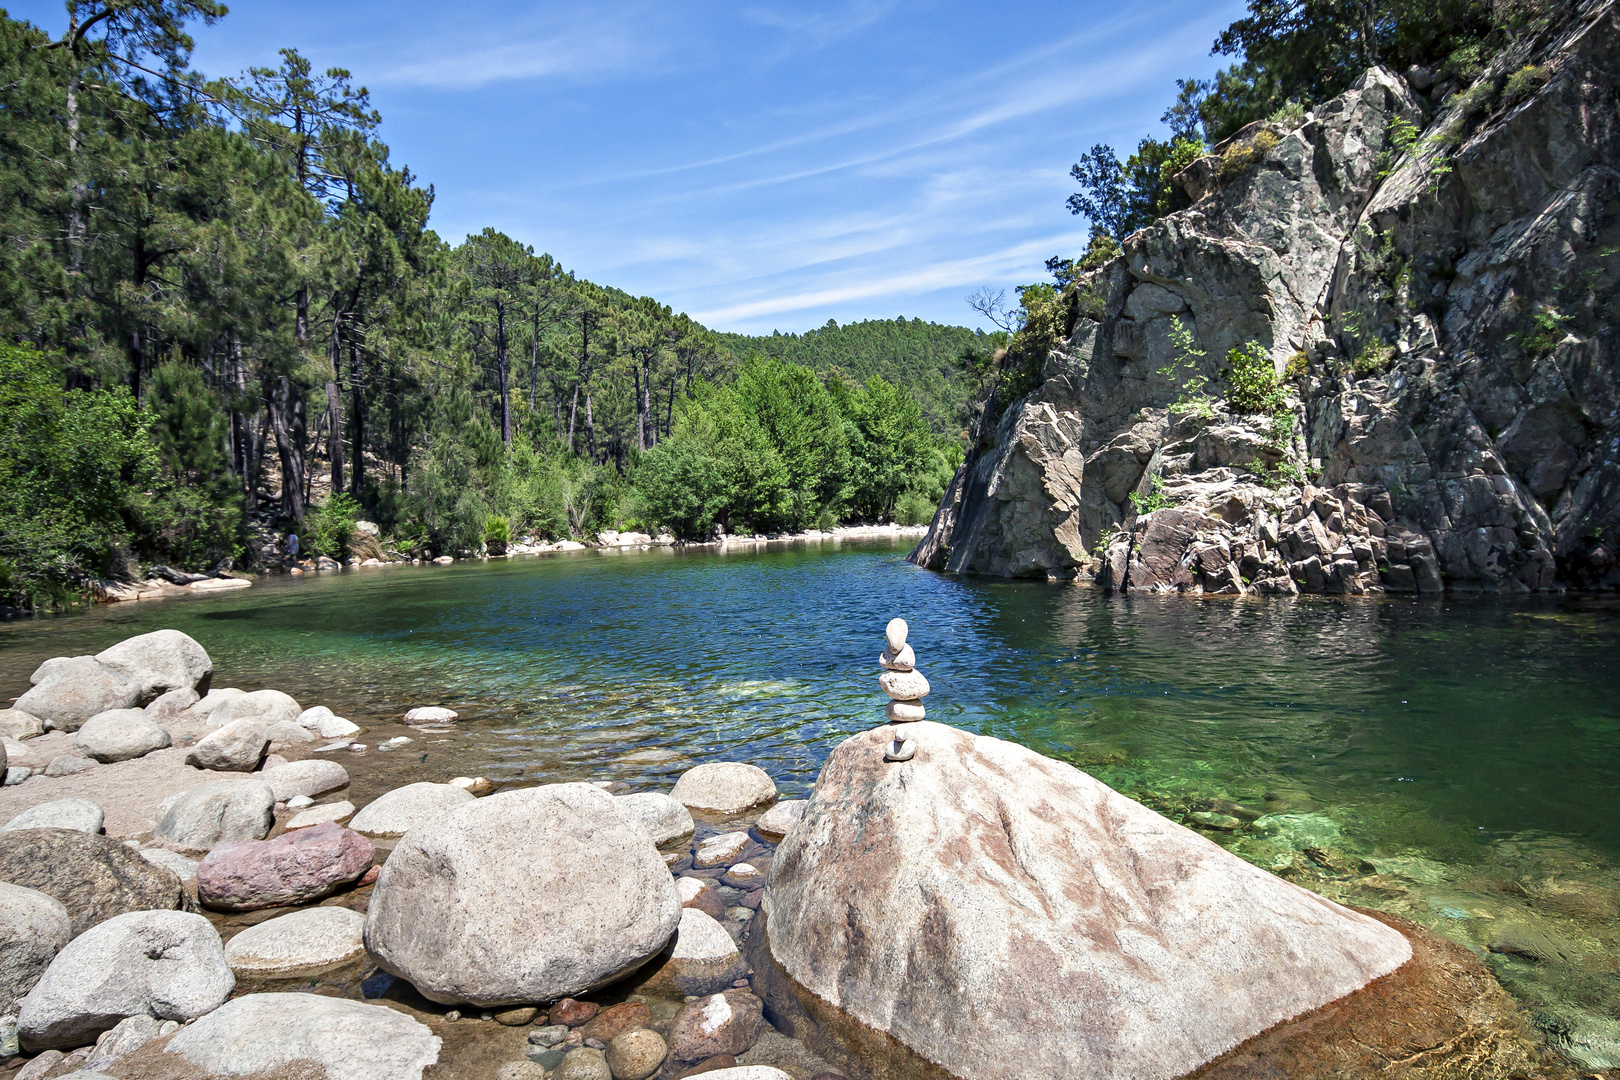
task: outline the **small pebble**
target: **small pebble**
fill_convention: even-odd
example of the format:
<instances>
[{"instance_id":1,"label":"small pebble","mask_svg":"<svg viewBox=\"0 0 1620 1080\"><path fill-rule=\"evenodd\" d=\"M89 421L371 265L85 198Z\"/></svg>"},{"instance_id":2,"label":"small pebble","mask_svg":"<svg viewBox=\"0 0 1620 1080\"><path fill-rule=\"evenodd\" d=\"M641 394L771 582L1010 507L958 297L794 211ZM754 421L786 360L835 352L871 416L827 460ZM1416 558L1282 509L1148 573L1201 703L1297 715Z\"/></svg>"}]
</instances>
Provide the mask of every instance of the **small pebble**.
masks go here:
<instances>
[{"instance_id":1,"label":"small pebble","mask_svg":"<svg viewBox=\"0 0 1620 1080\"><path fill-rule=\"evenodd\" d=\"M746 988L750 986L748 979L738 979L733 982L733 988Z\"/></svg>"},{"instance_id":2,"label":"small pebble","mask_svg":"<svg viewBox=\"0 0 1620 1080\"><path fill-rule=\"evenodd\" d=\"M595 1038L587 1038L583 1040L584 1045L590 1048L600 1050L605 1050L606 1044L600 1040Z\"/></svg>"},{"instance_id":3,"label":"small pebble","mask_svg":"<svg viewBox=\"0 0 1620 1080\"><path fill-rule=\"evenodd\" d=\"M445 1013L444 1018L446 1022L455 1022L461 1020L461 1013L457 1010L451 1010Z\"/></svg>"},{"instance_id":4,"label":"small pebble","mask_svg":"<svg viewBox=\"0 0 1620 1080\"><path fill-rule=\"evenodd\" d=\"M287 800L286 805L287 809L292 810L300 810L314 805L314 799L306 795L297 795Z\"/></svg>"},{"instance_id":5,"label":"small pebble","mask_svg":"<svg viewBox=\"0 0 1620 1080\"><path fill-rule=\"evenodd\" d=\"M563 1025L548 1025L535 1028L528 1034L528 1041L532 1044L545 1047L555 1046L565 1040L569 1029Z\"/></svg>"}]
</instances>

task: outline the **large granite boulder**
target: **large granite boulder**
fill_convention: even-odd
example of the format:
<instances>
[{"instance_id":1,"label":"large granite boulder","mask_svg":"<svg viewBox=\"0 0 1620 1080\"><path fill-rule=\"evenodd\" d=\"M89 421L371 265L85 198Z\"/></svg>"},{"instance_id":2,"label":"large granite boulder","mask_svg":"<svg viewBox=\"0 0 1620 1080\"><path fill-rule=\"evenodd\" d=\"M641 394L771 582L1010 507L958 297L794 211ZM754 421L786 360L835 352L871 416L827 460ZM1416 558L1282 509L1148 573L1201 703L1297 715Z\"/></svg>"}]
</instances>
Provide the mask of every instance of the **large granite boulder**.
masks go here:
<instances>
[{"instance_id":1,"label":"large granite boulder","mask_svg":"<svg viewBox=\"0 0 1620 1080\"><path fill-rule=\"evenodd\" d=\"M187 753L185 763L195 768L217 771L252 772L260 767L268 753L271 725L251 716L227 722L199 740ZM227 710L228 705L216 711L216 715Z\"/></svg>"},{"instance_id":2,"label":"large granite boulder","mask_svg":"<svg viewBox=\"0 0 1620 1080\"><path fill-rule=\"evenodd\" d=\"M226 957L238 978L272 979L306 978L333 970L364 956L364 915L348 908L335 906L317 906L280 916L241 931L226 944Z\"/></svg>"},{"instance_id":3,"label":"large granite boulder","mask_svg":"<svg viewBox=\"0 0 1620 1080\"><path fill-rule=\"evenodd\" d=\"M0 881L0 1016L11 1013L17 1004L33 987L52 960L71 938L71 921L65 907L53 897L36 890Z\"/></svg>"},{"instance_id":4,"label":"large granite boulder","mask_svg":"<svg viewBox=\"0 0 1620 1080\"><path fill-rule=\"evenodd\" d=\"M126 639L96 655L94 659L104 667L123 676L136 686L144 703L170 691L185 689L201 694L208 692L214 667L205 649L187 634L171 629L164 629Z\"/></svg>"},{"instance_id":5,"label":"large granite boulder","mask_svg":"<svg viewBox=\"0 0 1620 1080\"><path fill-rule=\"evenodd\" d=\"M856 735L835 748L821 774L804 816L777 851L750 950L774 1014L823 1057L843 1063L855 1077L1174 1078L1188 1073L1263 1031L1350 994L1407 962L1413 949L1402 933L1264 872L1078 771L1014 744L925 721L907 727L919 749L909 763L884 762L887 727Z\"/></svg>"},{"instance_id":6,"label":"large granite boulder","mask_svg":"<svg viewBox=\"0 0 1620 1080\"><path fill-rule=\"evenodd\" d=\"M160 804L160 818L152 838L160 844L181 853L202 854L224 841L263 839L274 825L274 791L261 780L244 778L209 782L171 797Z\"/></svg>"},{"instance_id":7,"label":"large granite boulder","mask_svg":"<svg viewBox=\"0 0 1620 1080\"><path fill-rule=\"evenodd\" d=\"M283 721L296 721L303 711L294 698L280 691L269 689L231 695L205 710L210 725L217 727L239 720L255 720L267 728ZM194 712L201 711L203 706L208 705L214 695L210 695L192 707Z\"/></svg>"},{"instance_id":8,"label":"large granite boulder","mask_svg":"<svg viewBox=\"0 0 1620 1080\"><path fill-rule=\"evenodd\" d=\"M426 1026L392 1009L362 1002L304 993L266 993L241 996L184 1028L164 1048L209 1076L292 1075L292 1069L313 1063L327 1080L421 1080L424 1068L437 1063L441 1042Z\"/></svg>"},{"instance_id":9,"label":"large granite boulder","mask_svg":"<svg viewBox=\"0 0 1620 1080\"><path fill-rule=\"evenodd\" d=\"M65 798L37 804L18 814L0 828L0 832L35 829L66 829L93 834L102 832L105 814L102 808L92 801L78 798Z\"/></svg>"},{"instance_id":10,"label":"large granite boulder","mask_svg":"<svg viewBox=\"0 0 1620 1080\"><path fill-rule=\"evenodd\" d=\"M778 795L774 782L764 770L750 764L731 762L713 762L697 766L682 774L670 795L694 814L711 818L734 816L773 803Z\"/></svg>"},{"instance_id":11,"label":"large granite boulder","mask_svg":"<svg viewBox=\"0 0 1620 1080\"><path fill-rule=\"evenodd\" d=\"M383 867L368 909L365 945L383 968L409 981L430 1000L487 1006L549 1002L606 985L643 965L663 949L679 924L681 908L670 873L645 832L624 819L611 796L590 784L572 783L506 792L475 801L407 832Z\"/></svg>"},{"instance_id":12,"label":"large granite boulder","mask_svg":"<svg viewBox=\"0 0 1620 1080\"><path fill-rule=\"evenodd\" d=\"M111 763L140 757L159 749L167 748L172 742L169 732L151 719L145 711L133 709L119 709L99 714L88 721L75 734L73 745L76 750L100 763Z\"/></svg>"},{"instance_id":13,"label":"large granite boulder","mask_svg":"<svg viewBox=\"0 0 1620 1080\"><path fill-rule=\"evenodd\" d=\"M350 778L343 766L336 762L323 759L307 759L265 769L262 774L262 780L271 787L277 801L282 802L299 796L314 797L349 786Z\"/></svg>"},{"instance_id":14,"label":"large granite boulder","mask_svg":"<svg viewBox=\"0 0 1620 1080\"><path fill-rule=\"evenodd\" d=\"M329 822L287 833L270 840L225 841L213 847L199 865L197 875L199 900L208 908L221 911L241 911L305 903L326 896L363 875L373 864L374 851L371 842L361 835Z\"/></svg>"},{"instance_id":15,"label":"large granite boulder","mask_svg":"<svg viewBox=\"0 0 1620 1080\"><path fill-rule=\"evenodd\" d=\"M389 838L402 836L409 830L418 826L442 821L453 811L476 800L474 795L464 789L445 784L418 782L385 793L361 809L349 824L352 829L370 837Z\"/></svg>"},{"instance_id":16,"label":"large granite boulder","mask_svg":"<svg viewBox=\"0 0 1620 1080\"><path fill-rule=\"evenodd\" d=\"M22 1003L17 1024L22 1044L30 1050L70 1049L88 1044L129 1016L142 1015L183 1022L210 1012L224 1002L236 984L218 934L205 917L187 912L154 910L125 913L84 932L63 948Z\"/></svg>"},{"instance_id":17,"label":"large granite boulder","mask_svg":"<svg viewBox=\"0 0 1620 1080\"><path fill-rule=\"evenodd\" d=\"M140 688L125 676L104 666L92 657L52 658L41 664L30 677L31 688L16 700L13 708L40 719L47 728L73 732L95 715L112 710L134 707L141 701Z\"/></svg>"},{"instance_id":18,"label":"large granite boulder","mask_svg":"<svg viewBox=\"0 0 1620 1080\"><path fill-rule=\"evenodd\" d=\"M127 912L180 907L183 897L180 880L173 872L152 864L136 851L108 837L66 829L48 828L0 833L0 880L42 892L61 902L69 914L75 936L102 922Z\"/></svg>"}]
</instances>

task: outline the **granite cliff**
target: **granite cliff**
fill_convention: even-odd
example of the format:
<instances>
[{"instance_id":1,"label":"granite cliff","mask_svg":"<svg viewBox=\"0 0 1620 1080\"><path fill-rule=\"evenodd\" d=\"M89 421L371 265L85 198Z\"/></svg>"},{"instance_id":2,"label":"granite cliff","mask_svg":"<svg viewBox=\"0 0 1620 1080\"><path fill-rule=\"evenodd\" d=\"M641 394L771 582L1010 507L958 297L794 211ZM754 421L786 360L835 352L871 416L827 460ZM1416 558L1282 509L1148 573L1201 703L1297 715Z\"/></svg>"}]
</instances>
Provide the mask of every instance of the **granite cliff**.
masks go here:
<instances>
[{"instance_id":1,"label":"granite cliff","mask_svg":"<svg viewBox=\"0 0 1620 1080\"><path fill-rule=\"evenodd\" d=\"M1127 237L1119 256L1066 290L1067 333L1011 394L1007 378L984 399L973 445L912 561L954 573L1088 579L1113 590L1227 592L1513 591L1620 587L1620 353L1615 296L1620 273L1620 23L1613 0L1587 0L1559 23L1499 54L1472 86L1437 85L1431 72L1370 69L1345 93L1291 120L1251 124L1177 177L1193 204ZM1248 356L1276 383L1262 407L1242 377Z\"/></svg>"}]
</instances>

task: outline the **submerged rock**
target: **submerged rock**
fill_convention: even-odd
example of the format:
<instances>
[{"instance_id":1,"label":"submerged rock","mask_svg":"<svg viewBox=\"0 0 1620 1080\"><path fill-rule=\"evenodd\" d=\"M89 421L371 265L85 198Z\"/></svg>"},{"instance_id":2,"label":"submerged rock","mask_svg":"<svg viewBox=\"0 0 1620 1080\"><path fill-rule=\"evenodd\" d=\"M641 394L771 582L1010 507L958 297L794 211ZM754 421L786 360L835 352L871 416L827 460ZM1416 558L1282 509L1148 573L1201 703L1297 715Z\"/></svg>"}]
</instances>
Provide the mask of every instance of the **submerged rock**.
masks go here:
<instances>
[{"instance_id":1,"label":"submerged rock","mask_svg":"<svg viewBox=\"0 0 1620 1080\"><path fill-rule=\"evenodd\" d=\"M804 819L778 850L750 948L772 1007L794 1035L859 1076L1027 1077L1181 1076L1275 1025L1345 996L1408 961L1412 948L1400 933L1251 866L1192 832L1119 795L1080 771L1013 744L921 721L914 761L884 763L885 728L854 736L835 749L822 772Z\"/></svg>"},{"instance_id":2,"label":"submerged rock","mask_svg":"<svg viewBox=\"0 0 1620 1080\"><path fill-rule=\"evenodd\" d=\"M385 863L368 907L366 947L384 969L407 980L432 1001L490 1006L541 1003L599 988L639 967L663 949L678 925L681 911L671 876L644 831L626 821L610 796L589 784L549 785L494 795L468 804L408 831Z\"/></svg>"}]
</instances>

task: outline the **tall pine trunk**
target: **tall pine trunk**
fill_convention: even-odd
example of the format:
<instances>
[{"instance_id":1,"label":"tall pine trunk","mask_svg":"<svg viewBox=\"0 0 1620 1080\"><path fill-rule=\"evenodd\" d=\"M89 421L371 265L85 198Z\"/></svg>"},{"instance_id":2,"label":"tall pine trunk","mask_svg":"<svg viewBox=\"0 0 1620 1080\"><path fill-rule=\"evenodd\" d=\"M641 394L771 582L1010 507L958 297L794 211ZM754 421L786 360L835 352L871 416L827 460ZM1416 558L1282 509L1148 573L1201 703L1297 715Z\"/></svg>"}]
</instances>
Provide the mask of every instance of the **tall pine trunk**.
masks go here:
<instances>
[{"instance_id":1,"label":"tall pine trunk","mask_svg":"<svg viewBox=\"0 0 1620 1080\"><path fill-rule=\"evenodd\" d=\"M331 479L331 493L336 494L343 490L344 452L341 404L336 379L328 380L325 387L327 414L327 451L330 459ZM335 371L338 358L334 347L333 366Z\"/></svg>"},{"instance_id":2,"label":"tall pine trunk","mask_svg":"<svg viewBox=\"0 0 1620 1080\"><path fill-rule=\"evenodd\" d=\"M302 391L286 376L278 376L267 393L270 426L276 441L282 476L281 513L287 517L301 522L305 512L304 487L305 474L304 453L306 436L305 409Z\"/></svg>"},{"instance_id":3,"label":"tall pine trunk","mask_svg":"<svg viewBox=\"0 0 1620 1080\"><path fill-rule=\"evenodd\" d=\"M351 489L353 496L358 500L362 499L364 465L363 448L364 444L365 408L363 374L358 346L351 342L350 347L350 389L352 412L351 436L352 440Z\"/></svg>"}]
</instances>

